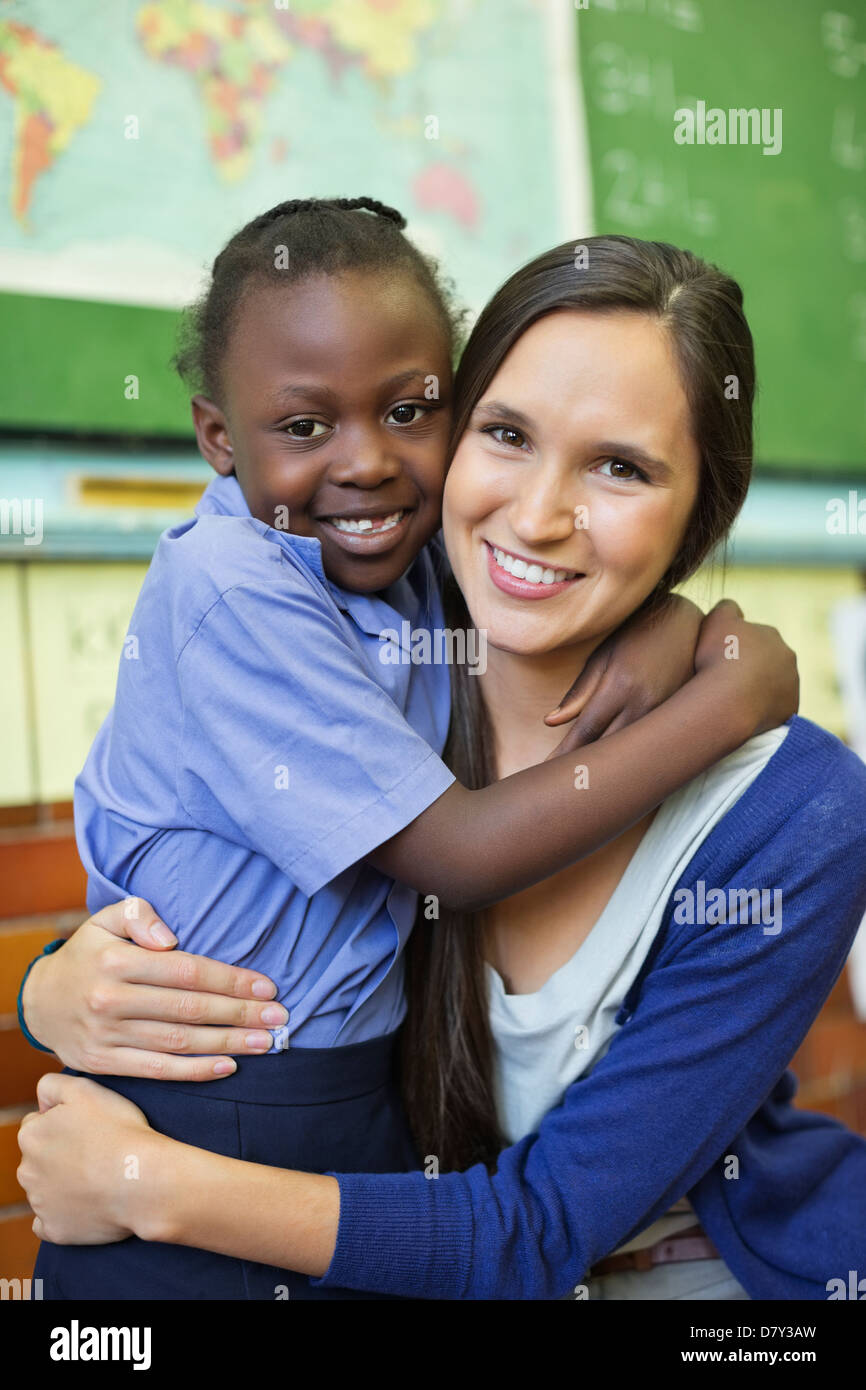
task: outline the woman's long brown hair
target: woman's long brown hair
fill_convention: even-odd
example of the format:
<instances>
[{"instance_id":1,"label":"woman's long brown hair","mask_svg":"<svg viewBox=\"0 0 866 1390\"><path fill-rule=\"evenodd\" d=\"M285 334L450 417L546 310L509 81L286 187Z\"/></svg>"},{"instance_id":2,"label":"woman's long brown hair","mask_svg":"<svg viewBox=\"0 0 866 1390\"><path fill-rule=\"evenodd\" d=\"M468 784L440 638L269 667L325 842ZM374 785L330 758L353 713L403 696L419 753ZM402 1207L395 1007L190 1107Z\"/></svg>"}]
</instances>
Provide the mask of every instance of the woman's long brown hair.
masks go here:
<instances>
[{"instance_id":1,"label":"woman's long brown hair","mask_svg":"<svg viewBox=\"0 0 866 1390\"><path fill-rule=\"evenodd\" d=\"M670 245L617 236L597 236L562 245L530 262L507 280L484 309L466 345L455 381L454 448L466 431L473 411L513 345L534 322L550 313L567 310L601 313L638 312L658 319L669 331L691 412L692 427L701 460L698 496L680 549L655 594L660 598L692 572L727 534L745 498L751 471L755 375L753 345L739 284L716 267ZM461 1170L481 1161L492 1168L503 1142L497 1120L494 1084L494 1052L488 1014L481 916L441 910L438 919L427 920L423 899L406 954L408 1013L402 1039L403 1098L420 1156L436 1156L440 1170ZM479 788L495 780L492 733L478 682L463 664L451 665L452 715L444 759L466 788ZM445 589L445 623L450 630L469 629L473 624L454 580Z\"/></svg>"}]
</instances>

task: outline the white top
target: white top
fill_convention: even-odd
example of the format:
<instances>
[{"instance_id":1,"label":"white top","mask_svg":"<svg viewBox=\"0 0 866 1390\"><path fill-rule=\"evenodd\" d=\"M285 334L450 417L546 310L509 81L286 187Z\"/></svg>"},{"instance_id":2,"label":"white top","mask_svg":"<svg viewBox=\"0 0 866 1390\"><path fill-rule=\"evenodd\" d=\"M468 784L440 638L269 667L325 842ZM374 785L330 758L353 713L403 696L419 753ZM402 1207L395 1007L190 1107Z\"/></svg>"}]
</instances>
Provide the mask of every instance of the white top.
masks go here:
<instances>
[{"instance_id":1,"label":"white top","mask_svg":"<svg viewBox=\"0 0 866 1390\"><path fill-rule=\"evenodd\" d=\"M509 1144L537 1130L546 1112L558 1105L569 1085L588 1074L607 1051L617 1029L614 1019L647 956L676 883L705 838L751 784L783 742L788 730L784 725L752 739L663 802L596 923L573 956L534 993L509 995L498 972L487 966L489 1012L494 1046L494 1073L499 1120ZM620 1249L639 1248L694 1223L695 1217L685 1198L667 1215Z\"/></svg>"}]
</instances>

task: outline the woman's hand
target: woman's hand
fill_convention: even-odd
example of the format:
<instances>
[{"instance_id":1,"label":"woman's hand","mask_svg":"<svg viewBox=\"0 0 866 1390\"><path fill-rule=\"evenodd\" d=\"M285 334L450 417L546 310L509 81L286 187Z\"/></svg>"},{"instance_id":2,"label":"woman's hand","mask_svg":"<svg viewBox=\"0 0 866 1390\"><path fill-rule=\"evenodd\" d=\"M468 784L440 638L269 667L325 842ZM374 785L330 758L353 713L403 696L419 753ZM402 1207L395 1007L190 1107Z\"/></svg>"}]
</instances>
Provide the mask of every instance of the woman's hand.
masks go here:
<instances>
[{"instance_id":1,"label":"woman's hand","mask_svg":"<svg viewBox=\"0 0 866 1390\"><path fill-rule=\"evenodd\" d=\"M592 653L581 674L558 708L544 718L551 727L576 720L569 732L569 747L579 747L636 721L680 689L695 674L695 653L704 614L695 604L679 595L670 595L664 607L652 613L639 613L620 627Z\"/></svg>"},{"instance_id":2,"label":"woman's hand","mask_svg":"<svg viewBox=\"0 0 866 1390\"><path fill-rule=\"evenodd\" d=\"M89 1080L49 1073L38 1082L39 1113L26 1114L19 1129L19 1146L23 1157L16 1174L34 1212L33 1231L39 1238L60 1244L101 1244L124 1239L133 1233L133 1211L144 1168L151 1162L154 1141L159 1141L140 1110L127 1099Z\"/></svg>"},{"instance_id":3,"label":"woman's hand","mask_svg":"<svg viewBox=\"0 0 866 1390\"><path fill-rule=\"evenodd\" d=\"M260 1055L274 1044L268 1029L287 1023L288 1015L284 1007L271 1001L277 991L272 981L257 973L173 949L177 940L144 899L129 899L102 910L82 924L62 947L33 965L21 1001L27 1026L39 1042L54 1051L66 1066L90 1073L204 1082L237 1070L235 1063L218 1054Z\"/></svg>"},{"instance_id":4,"label":"woman's hand","mask_svg":"<svg viewBox=\"0 0 866 1390\"><path fill-rule=\"evenodd\" d=\"M737 701L749 714L752 734L757 734L779 726L798 711L799 703L799 680L796 655L786 644L777 630L769 626L747 622L738 606L730 600L722 600L703 621L695 657L695 672L706 673L729 682L732 690L731 699Z\"/></svg>"}]
</instances>

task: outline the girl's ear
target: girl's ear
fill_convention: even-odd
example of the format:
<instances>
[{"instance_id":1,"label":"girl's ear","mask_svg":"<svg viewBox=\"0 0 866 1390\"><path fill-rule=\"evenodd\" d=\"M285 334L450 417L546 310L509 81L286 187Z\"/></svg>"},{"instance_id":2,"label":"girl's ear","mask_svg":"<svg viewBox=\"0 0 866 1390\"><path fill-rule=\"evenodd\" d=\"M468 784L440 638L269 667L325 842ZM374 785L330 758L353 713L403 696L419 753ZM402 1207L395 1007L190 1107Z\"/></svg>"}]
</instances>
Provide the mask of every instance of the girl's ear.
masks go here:
<instances>
[{"instance_id":1,"label":"girl's ear","mask_svg":"<svg viewBox=\"0 0 866 1390\"><path fill-rule=\"evenodd\" d=\"M229 477L234 471L233 449L225 417L221 409L210 399L202 395L197 395L191 398L191 405L195 432L200 453L211 465L218 474Z\"/></svg>"}]
</instances>

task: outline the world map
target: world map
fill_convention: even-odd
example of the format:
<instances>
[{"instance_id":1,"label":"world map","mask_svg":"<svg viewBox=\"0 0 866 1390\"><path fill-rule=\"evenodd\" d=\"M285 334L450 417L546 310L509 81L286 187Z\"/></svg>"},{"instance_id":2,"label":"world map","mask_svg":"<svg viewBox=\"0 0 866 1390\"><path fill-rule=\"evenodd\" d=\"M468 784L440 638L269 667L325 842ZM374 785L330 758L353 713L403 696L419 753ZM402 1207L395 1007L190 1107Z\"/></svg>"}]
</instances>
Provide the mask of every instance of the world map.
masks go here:
<instances>
[{"instance_id":1,"label":"world map","mask_svg":"<svg viewBox=\"0 0 866 1390\"><path fill-rule=\"evenodd\" d=\"M261 130L264 105L282 71L292 62L299 47L315 51L335 78L355 67L373 84L410 72L416 61L416 37L440 18L441 0L292 0L282 5L271 0L245 0L241 9L230 9L202 0L150 0L137 10L136 33L143 50L152 61L182 69L194 84L204 112L207 144L215 166L224 181L243 179ZM37 179L54 165L89 118L103 83L99 76L65 57L58 45L27 25L0 19L0 84L14 104L15 138L10 200L14 217L26 226ZM440 205L469 226L477 220L477 200L470 185L456 171L435 165L418 181L416 193L423 206Z\"/></svg>"},{"instance_id":2,"label":"world map","mask_svg":"<svg viewBox=\"0 0 866 1390\"><path fill-rule=\"evenodd\" d=\"M377 0L359 5L356 0L298 0L281 8L266 0L247 0L245 13L231 13L199 0L155 0L142 6L137 19L138 33L145 52L157 61L178 66L188 72L195 81L206 116L209 147L216 165L227 180L242 177L248 168L251 150L261 126L262 107L281 70L291 63L298 46L314 49L335 77L354 64L373 82L409 71L416 61L415 36L438 18L436 0Z\"/></svg>"},{"instance_id":3,"label":"world map","mask_svg":"<svg viewBox=\"0 0 866 1390\"><path fill-rule=\"evenodd\" d=\"M555 113L546 91L550 48L544 0L331 0L0 0L0 287L17 292L175 309L198 293L210 261L230 235L252 216L290 197L368 195L401 209L421 249L445 262L466 303L478 306L516 264L556 239L561 179L550 154ZM520 94L538 92L531 104Z\"/></svg>"}]
</instances>

